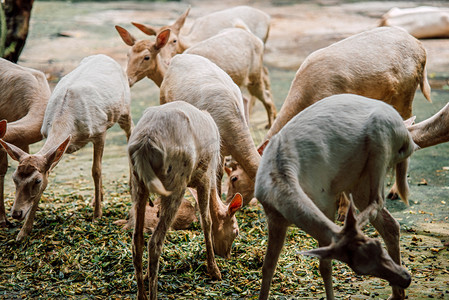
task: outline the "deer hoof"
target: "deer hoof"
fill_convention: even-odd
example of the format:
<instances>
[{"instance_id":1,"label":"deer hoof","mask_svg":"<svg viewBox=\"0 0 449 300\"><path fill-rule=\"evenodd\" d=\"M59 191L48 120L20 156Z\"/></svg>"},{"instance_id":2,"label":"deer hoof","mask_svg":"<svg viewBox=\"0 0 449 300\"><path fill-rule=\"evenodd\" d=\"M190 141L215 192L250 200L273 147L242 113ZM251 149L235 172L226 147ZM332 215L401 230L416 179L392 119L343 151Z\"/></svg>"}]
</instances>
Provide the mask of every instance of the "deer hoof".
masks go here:
<instances>
[{"instance_id":1,"label":"deer hoof","mask_svg":"<svg viewBox=\"0 0 449 300\"><path fill-rule=\"evenodd\" d=\"M208 272L213 279L217 280L221 280L222 278L221 273L216 265L212 270L208 270Z\"/></svg>"},{"instance_id":2,"label":"deer hoof","mask_svg":"<svg viewBox=\"0 0 449 300\"><path fill-rule=\"evenodd\" d=\"M16 239L17 242L20 242L26 238L29 234L30 233L23 230L21 230L17 236Z\"/></svg>"},{"instance_id":3,"label":"deer hoof","mask_svg":"<svg viewBox=\"0 0 449 300\"><path fill-rule=\"evenodd\" d=\"M387 196L388 199L393 200L398 200L399 198L398 194L393 192L390 192Z\"/></svg>"}]
</instances>

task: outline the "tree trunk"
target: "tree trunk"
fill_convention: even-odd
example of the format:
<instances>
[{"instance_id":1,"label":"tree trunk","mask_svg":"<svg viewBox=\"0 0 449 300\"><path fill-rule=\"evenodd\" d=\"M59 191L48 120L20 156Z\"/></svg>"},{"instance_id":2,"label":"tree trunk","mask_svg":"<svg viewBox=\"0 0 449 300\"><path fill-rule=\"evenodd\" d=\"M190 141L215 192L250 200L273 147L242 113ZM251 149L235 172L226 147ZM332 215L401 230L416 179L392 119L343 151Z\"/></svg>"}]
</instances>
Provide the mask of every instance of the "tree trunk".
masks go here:
<instances>
[{"instance_id":1,"label":"tree trunk","mask_svg":"<svg viewBox=\"0 0 449 300\"><path fill-rule=\"evenodd\" d=\"M0 57L3 57L5 48L6 32L6 22L5 17L4 6L2 2L0 0Z\"/></svg>"},{"instance_id":2,"label":"tree trunk","mask_svg":"<svg viewBox=\"0 0 449 300\"><path fill-rule=\"evenodd\" d=\"M17 62L25 44L28 33L31 11L34 0L5 0L4 6L6 25L6 35L2 57L15 63Z\"/></svg>"}]
</instances>

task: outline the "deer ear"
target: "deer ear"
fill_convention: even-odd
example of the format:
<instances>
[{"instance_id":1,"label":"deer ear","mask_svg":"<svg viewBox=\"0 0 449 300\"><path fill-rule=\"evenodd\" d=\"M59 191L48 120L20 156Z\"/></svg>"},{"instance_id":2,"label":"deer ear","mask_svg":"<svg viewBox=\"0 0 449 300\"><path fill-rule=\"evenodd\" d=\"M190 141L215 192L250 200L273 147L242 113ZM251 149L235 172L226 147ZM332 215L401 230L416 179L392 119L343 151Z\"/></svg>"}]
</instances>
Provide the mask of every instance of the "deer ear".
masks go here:
<instances>
[{"instance_id":1,"label":"deer ear","mask_svg":"<svg viewBox=\"0 0 449 300\"><path fill-rule=\"evenodd\" d=\"M240 193L236 193L234 197L231 201L228 207L228 214L231 216L233 216L236 212L242 208L243 202L243 198L241 194Z\"/></svg>"},{"instance_id":2,"label":"deer ear","mask_svg":"<svg viewBox=\"0 0 449 300\"><path fill-rule=\"evenodd\" d=\"M1 145L7 152L13 160L20 161L21 158L29 154L27 153L18 147L12 144L6 142L0 139L0 143Z\"/></svg>"},{"instance_id":3,"label":"deer ear","mask_svg":"<svg viewBox=\"0 0 449 300\"><path fill-rule=\"evenodd\" d=\"M115 27L122 39L128 46L132 46L135 44L136 40L127 30L120 26L116 25Z\"/></svg>"},{"instance_id":4,"label":"deer ear","mask_svg":"<svg viewBox=\"0 0 449 300\"><path fill-rule=\"evenodd\" d=\"M352 230L356 229L357 225L357 219L355 215L355 210L353 202L352 195L350 195L350 202L346 216L344 223L344 227L343 230Z\"/></svg>"},{"instance_id":5,"label":"deer ear","mask_svg":"<svg viewBox=\"0 0 449 300\"><path fill-rule=\"evenodd\" d=\"M175 22L171 27L173 30L175 34L179 34L179 33L181 29L184 25L186 19L190 11L190 5L189 7Z\"/></svg>"},{"instance_id":6,"label":"deer ear","mask_svg":"<svg viewBox=\"0 0 449 300\"><path fill-rule=\"evenodd\" d=\"M320 259L325 259L332 258L333 250L332 244L331 246L321 247L319 248L306 251L301 251L300 254L308 256L311 256L316 257Z\"/></svg>"},{"instance_id":7,"label":"deer ear","mask_svg":"<svg viewBox=\"0 0 449 300\"><path fill-rule=\"evenodd\" d=\"M164 47L167 43L169 39L171 31L170 29L166 29L162 31L157 35L156 40L155 48L159 50L160 49Z\"/></svg>"},{"instance_id":8,"label":"deer ear","mask_svg":"<svg viewBox=\"0 0 449 300\"><path fill-rule=\"evenodd\" d=\"M53 149L47 152L44 156L47 160L46 171L51 171L58 163L67 149L70 141L71 139L71 135L69 135L64 142L63 141L60 145Z\"/></svg>"},{"instance_id":9,"label":"deer ear","mask_svg":"<svg viewBox=\"0 0 449 300\"><path fill-rule=\"evenodd\" d=\"M146 34L152 36L157 34L157 31L151 26L145 25L138 23L134 22L131 22L132 26L133 25Z\"/></svg>"},{"instance_id":10,"label":"deer ear","mask_svg":"<svg viewBox=\"0 0 449 300\"><path fill-rule=\"evenodd\" d=\"M263 152L268 144L269 142L269 140L264 141L260 146L259 146L257 150L260 155L262 156Z\"/></svg>"},{"instance_id":11,"label":"deer ear","mask_svg":"<svg viewBox=\"0 0 449 300\"><path fill-rule=\"evenodd\" d=\"M231 175L232 170L229 168L225 166L224 169L228 177Z\"/></svg>"},{"instance_id":12,"label":"deer ear","mask_svg":"<svg viewBox=\"0 0 449 300\"><path fill-rule=\"evenodd\" d=\"M403 121L404 125L407 127L408 127L412 126L415 122L416 116L413 116L408 119Z\"/></svg>"},{"instance_id":13,"label":"deer ear","mask_svg":"<svg viewBox=\"0 0 449 300\"><path fill-rule=\"evenodd\" d=\"M7 127L7 121L5 120L1 120L0 123L0 138L3 138L6 133Z\"/></svg>"}]
</instances>

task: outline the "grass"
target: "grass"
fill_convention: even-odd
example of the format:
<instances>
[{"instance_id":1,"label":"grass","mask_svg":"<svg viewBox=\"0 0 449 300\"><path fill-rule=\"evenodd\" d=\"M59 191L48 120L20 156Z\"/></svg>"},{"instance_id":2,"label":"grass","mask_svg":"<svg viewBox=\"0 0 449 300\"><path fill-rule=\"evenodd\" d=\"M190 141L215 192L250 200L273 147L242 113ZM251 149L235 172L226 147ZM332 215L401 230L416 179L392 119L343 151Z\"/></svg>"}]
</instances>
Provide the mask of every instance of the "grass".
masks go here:
<instances>
[{"instance_id":1,"label":"grass","mask_svg":"<svg viewBox=\"0 0 449 300\"><path fill-rule=\"evenodd\" d=\"M93 182L91 178L92 149L91 144L72 155L66 155L50 176L49 184L41 200L31 235L20 243L14 241L23 223L14 222L14 228L0 231L0 299L135 299L136 289L131 249L131 231L124 231L112 223L116 220L125 218L131 206L127 180L128 172L126 153L126 138L116 125L108 132L103 164L103 182L105 193L102 219L92 222L93 211L90 205L93 195ZM266 217L260 205L245 207L237 216L241 234L235 239L231 260L216 259L223 276L223 281L212 281L206 273L204 238L199 224L194 224L190 230L169 231L162 255L158 285L160 299L256 299L261 283L261 272L267 241ZM449 172L443 168L449 165L449 145L444 144L415 153L410 165L411 207L405 207L402 203L390 201L386 204L402 225L401 247L403 260L414 279L408 291L409 299L449 298L449 251L441 245L441 240L449 239L444 233L427 229L422 224L443 228L448 222L448 206L447 193ZM124 62L127 47L123 45L109 20L94 25L86 20L97 20L103 11L136 9L140 11L150 6L134 3L92 3L46 2L38 1L33 9L32 30L22 57L28 66L46 70L51 74L59 72L66 73L84 56L105 51ZM300 251L317 247L315 240L299 229L291 227L288 233L271 288L271 295L276 299L315 299L324 297L324 288L318 270L318 259L301 256ZM334 288L337 299L387 299L391 289L385 281L365 276L356 276L345 264L334 261ZM147 78L132 87L132 111L134 122L138 121L145 107L158 104L158 89ZM413 107L419 121L437 112L449 99L447 85L444 90L432 91L433 103L429 105L418 92ZM282 105L295 72L270 68L272 90L278 110ZM265 133L266 115L261 105L257 103L250 130L257 145ZM5 180L6 209L10 210L14 197L14 188L10 175L17 165L12 162ZM54 37L60 31L72 32L75 38ZM364 229L369 236L378 235L370 226ZM43 144L38 142L30 149L35 153ZM428 185L418 185L425 178ZM148 257L144 251L144 263ZM155 10L161 6L151 6Z\"/></svg>"}]
</instances>

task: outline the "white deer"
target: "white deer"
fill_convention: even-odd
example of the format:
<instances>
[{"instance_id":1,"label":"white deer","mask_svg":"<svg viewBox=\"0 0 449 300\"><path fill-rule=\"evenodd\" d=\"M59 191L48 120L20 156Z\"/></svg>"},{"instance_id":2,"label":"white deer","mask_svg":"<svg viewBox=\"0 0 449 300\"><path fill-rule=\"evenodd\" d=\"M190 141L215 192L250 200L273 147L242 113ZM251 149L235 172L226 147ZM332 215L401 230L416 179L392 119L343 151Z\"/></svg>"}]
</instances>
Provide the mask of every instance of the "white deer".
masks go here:
<instances>
[{"instance_id":1,"label":"white deer","mask_svg":"<svg viewBox=\"0 0 449 300\"><path fill-rule=\"evenodd\" d=\"M247 90L251 96L260 100L263 104L267 113L268 123L267 128L271 127L276 115L276 108L273 102L270 88L271 84L268 73L263 64L264 45L261 40L248 31L240 28L228 28L215 35L188 48L184 53L200 55L207 58L225 71L238 86ZM138 40L125 29L119 26L115 26L122 39L131 48L128 54L127 74L131 86L146 76L160 86L169 64L165 63L162 55L169 45L173 33L168 29L162 30L156 37L156 41ZM247 120L249 117L249 109L248 100L245 99L245 113Z\"/></svg>"},{"instance_id":2,"label":"white deer","mask_svg":"<svg viewBox=\"0 0 449 300\"><path fill-rule=\"evenodd\" d=\"M0 139L1 144L11 157L20 163L13 175L16 187L15 201L11 210L12 217L19 220L26 218L25 222L16 239L21 240L31 232L35 215L41 195L47 187L49 173L57 165L65 151L72 153L85 146L88 142L92 142L94 146L92 173L95 186L95 195L93 200L94 210L94 218L99 218L102 214L101 204L103 199L103 194L101 174L101 165L107 129L118 123L125 132L128 140L133 126L130 111L130 93L126 75L120 65L113 59L105 55L94 55L83 59L78 67L62 78L55 88L48 103L41 131L42 135L47 138L44 145L37 153L32 155L27 153L16 146Z\"/></svg>"},{"instance_id":3,"label":"white deer","mask_svg":"<svg viewBox=\"0 0 449 300\"><path fill-rule=\"evenodd\" d=\"M190 47L215 35L224 29L238 27L246 29L260 39L264 44L269 36L271 18L268 14L256 8L248 6L238 6L214 12L201 17L197 18L191 27L188 34L180 34L190 10L190 7L182 14L177 19L173 24L165 26L159 27L132 22L132 24L148 35L156 35L166 29L170 29L172 33L166 47L161 51L161 55L164 62L167 64L174 55L182 53Z\"/></svg>"},{"instance_id":4,"label":"white deer","mask_svg":"<svg viewBox=\"0 0 449 300\"><path fill-rule=\"evenodd\" d=\"M412 104L418 83L426 99L430 100L430 86L427 79L426 64L426 52L421 42L400 28L390 27L379 27L350 37L314 52L307 57L298 70L293 80L288 94L275 121L265 137L263 145L282 129L292 118L307 107L320 100L332 95L346 93L355 94L383 101L393 106L405 120L412 116ZM234 163L234 168L228 171L230 180L228 184L228 197L232 198L233 194L237 192L241 193L244 198L252 197L254 189L253 183L255 179L250 175L245 173Z\"/></svg>"},{"instance_id":5,"label":"white deer","mask_svg":"<svg viewBox=\"0 0 449 300\"><path fill-rule=\"evenodd\" d=\"M229 258L233 241L238 234L238 225L234 214L242 205L242 197L238 194L229 205L224 205L217 194L216 179L216 172L220 164L220 136L217 126L209 114L199 110L190 104L182 101L175 101L156 107L148 108L136 126L129 140L128 151L132 173L132 187L131 192L134 205L135 224L133 238L133 257L138 289L138 299L147 299L142 274L143 231L147 199L150 192L161 195L160 208L160 218L148 244L149 258L149 271L150 299L157 299L157 284L159 261L167 230L171 226L182 200L187 187L196 188L198 195L198 203L203 231L205 238L208 272L213 279L221 279L221 274L214 257L214 253Z\"/></svg>"},{"instance_id":6,"label":"white deer","mask_svg":"<svg viewBox=\"0 0 449 300\"><path fill-rule=\"evenodd\" d=\"M172 60L163 80L160 91L160 103L163 104L174 100L173 99L185 101L192 104L199 109L208 111L216 123L219 130L222 144L221 149L221 153L223 160L225 156L230 155L236 160L246 173L255 178L260 157L255 147L248 127L244 118L241 92L226 73L209 60L201 56L189 54L176 55ZM252 198L248 198L243 197L245 206ZM221 167L218 182L221 182L222 169ZM232 198L229 198L228 204Z\"/></svg>"},{"instance_id":7,"label":"white deer","mask_svg":"<svg viewBox=\"0 0 449 300\"><path fill-rule=\"evenodd\" d=\"M397 7L392 8L382 16L379 26L394 26L401 27L413 36L417 38L434 38L449 37L449 9L429 6L418 6L420 7L406 8L402 9Z\"/></svg>"},{"instance_id":8,"label":"white deer","mask_svg":"<svg viewBox=\"0 0 449 300\"><path fill-rule=\"evenodd\" d=\"M291 120L278 134L273 137L264 152L256 179L255 196L263 205L268 221L268 245L263 267L263 277L259 299L267 299L271 282L280 252L283 246L287 228L290 224L294 224L318 240L320 248L302 253L320 258L319 269L324 281L327 299L334 299L331 274L331 259L337 259L346 263L358 274L368 274L388 280L393 288L392 299L405 299L405 290L411 282L411 276L401 264L399 244L400 225L384 207L385 202L384 181L388 168L395 167L398 190L404 202L407 202L408 186L406 179L408 164L408 157L413 153L415 145L400 116L393 108L383 102L351 94L329 96L305 109ZM333 222L337 208L336 201L342 191L352 193L354 204L361 212L358 220L354 217L353 207L349 209L343 229ZM359 228L369 220L382 237L388 250L388 255L378 240L364 236Z\"/></svg>"},{"instance_id":9,"label":"white deer","mask_svg":"<svg viewBox=\"0 0 449 300\"><path fill-rule=\"evenodd\" d=\"M425 148L439 144L449 141L449 102L442 109L432 116L427 119L420 122L416 124L409 124L407 127L414 141L419 147L420 149ZM408 122L414 121L416 117L414 117Z\"/></svg>"}]
</instances>

